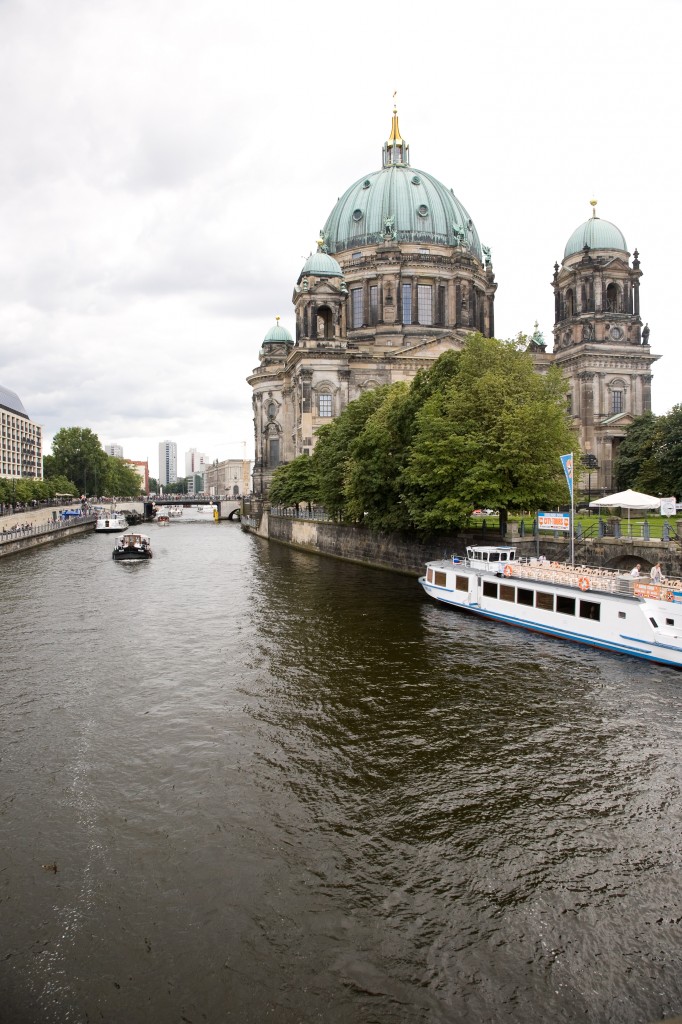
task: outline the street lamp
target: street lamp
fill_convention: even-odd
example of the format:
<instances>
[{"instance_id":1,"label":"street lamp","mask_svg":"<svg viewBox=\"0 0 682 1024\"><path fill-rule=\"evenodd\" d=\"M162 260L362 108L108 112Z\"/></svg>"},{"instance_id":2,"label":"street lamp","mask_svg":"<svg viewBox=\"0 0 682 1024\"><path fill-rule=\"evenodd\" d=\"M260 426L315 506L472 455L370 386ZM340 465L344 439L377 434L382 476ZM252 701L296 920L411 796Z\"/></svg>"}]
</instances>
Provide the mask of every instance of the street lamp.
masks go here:
<instances>
[{"instance_id":1,"label":"street lamp","mask_svg":"<svg viewBox=\"0 0 682 1024\"><path fill-rule=\"evenodd\" d=\"M584 458L584 462L588 469L588 505L591 501L591 476L592 470L598 470L599 467L597 458L592 454L587 454Z\"/></svg>"}]
</instances>

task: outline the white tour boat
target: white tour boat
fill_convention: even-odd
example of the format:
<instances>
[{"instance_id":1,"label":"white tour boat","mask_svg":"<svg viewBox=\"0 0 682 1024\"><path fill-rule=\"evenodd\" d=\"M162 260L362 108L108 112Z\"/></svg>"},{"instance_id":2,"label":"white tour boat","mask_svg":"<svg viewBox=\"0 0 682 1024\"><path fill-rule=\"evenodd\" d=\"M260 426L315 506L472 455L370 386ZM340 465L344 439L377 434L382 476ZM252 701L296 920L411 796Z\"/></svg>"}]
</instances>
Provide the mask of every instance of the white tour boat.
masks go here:
<instances>
[{"instance_id":1,"label":"white tour boat","mask_svg":"<svg viewBox=\"0 0 682 1024\"><path fill-rule=\"evenodd\" d=\"M95 532L120 532L126 530L129 524L126 517L120 512L113 511L109 513L101 512L98 516L95 525Z\"/></svg>"},{"instance_id":2,"label":"white tour boat","mask_svg":"<svg viewBox=\"0 0 682 1024\"><path fill-rule=\"evenodd\" d=\"M638 578L612 570L547 562L541 558L517 558L513 546L468 546L465 558L428 562L425 575L419 581L428 595L439 601L503 623L682 669L682 580Z\"/></svg>"}]
</instances>

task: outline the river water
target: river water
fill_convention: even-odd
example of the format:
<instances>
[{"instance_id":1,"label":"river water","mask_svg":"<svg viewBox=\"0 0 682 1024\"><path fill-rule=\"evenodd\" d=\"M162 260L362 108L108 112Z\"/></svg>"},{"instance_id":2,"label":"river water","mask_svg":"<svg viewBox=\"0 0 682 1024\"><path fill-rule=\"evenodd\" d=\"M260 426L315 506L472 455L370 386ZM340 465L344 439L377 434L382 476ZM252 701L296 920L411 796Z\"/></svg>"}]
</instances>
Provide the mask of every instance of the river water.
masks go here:
<instances>
[{"instance_id":1,"label":"river water","mask_svg":"<svg viewBox=\"0 0 682 1024\"><path fill-rule=\"evenodd\" d=\"M439 1024L443 1022L648 1022L682 1012L682 674L476 620L429 601L414 580L302 553L199 519L149 527L156 557L134 565L112 562L113 537L96 534L0 561L2 589L2 737L0 773L0 1020L5 1024L237 1022L241 1024Z\"/></svg>"}]
</instances>

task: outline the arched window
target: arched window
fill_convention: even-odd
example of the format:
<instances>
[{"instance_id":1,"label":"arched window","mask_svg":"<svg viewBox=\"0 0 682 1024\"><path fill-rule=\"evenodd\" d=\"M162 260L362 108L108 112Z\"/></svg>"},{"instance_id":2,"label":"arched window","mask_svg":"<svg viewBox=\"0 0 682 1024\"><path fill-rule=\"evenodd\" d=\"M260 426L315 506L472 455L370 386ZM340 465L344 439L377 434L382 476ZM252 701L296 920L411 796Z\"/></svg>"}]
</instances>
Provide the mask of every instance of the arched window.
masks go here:
<instances>
[{"instance_id":1,"label":"arched window","mask_svg":"<svg viewBox=\"0 0 682 1024\"><path fill-rule=\"evenodd\" d=\"M565 300L565 309L566 317L569 318L573 317L575 312L575 308L574 293L572 289L568 289L566 293Z\"/></svg>"},{"instance_id":2,"label":"arched window","mask_svg":"<svg viewBox=\"0 0 682 1024\"><path fill-rule=\"evenodd\" d=\"M333 338L333 321L331 309L327 306L320 306L317 311L317 339L329 340Z\"/></svg>"},{"instance_id":3,"label":"arched window","mask_svg":"<svg viewBox=\"0 0 682 1024\"><path fill-rule=\"evenodd\" d=\"M606 293L606 307L608 312L620 312L620 291L619 286L612 282L607 286Z\"/></svg>"}]
</instances>

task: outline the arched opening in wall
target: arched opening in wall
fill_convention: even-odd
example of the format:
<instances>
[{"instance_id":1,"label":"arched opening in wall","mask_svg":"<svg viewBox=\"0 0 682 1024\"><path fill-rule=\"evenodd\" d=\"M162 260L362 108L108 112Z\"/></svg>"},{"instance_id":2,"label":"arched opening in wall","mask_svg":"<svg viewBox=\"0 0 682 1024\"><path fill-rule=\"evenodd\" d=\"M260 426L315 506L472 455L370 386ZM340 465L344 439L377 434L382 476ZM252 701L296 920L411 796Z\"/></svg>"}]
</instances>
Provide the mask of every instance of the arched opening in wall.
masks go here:
<instances>
[{"instance_id":1,"label":"arched opening in wall","mask_svg":"<svg viewBox=\"0 0 682 1024\"><path fill-rule=\"evenodd\" d=\"M235 484L232 489L233 497L237 497L239 495L240 491L240 490L239 486Z\"/></svg>"},{"instance_id":2,"label":"arched opening in wall","mask_svg":"<svg viewBox=\"0 0 682 1024\"><path fill-rule=\"evenodd\" d=\"M619 312L620 300L620 290L618 286L612 282L607 286L606 293L606 307L608 312Z\"/></svg>"},{"instance_id":3,"label":"arched opening in wall","mask_svg":"<svg viewBox=\"0 0 682 1024\"><path fill-rule=\"evenodd\" d=\"M322 306L317 309L317 339L328 340L332 339L334 335L333 330L333 319L331 309L327 306Z\"/></svg>"},{"instance_id":4,"label":"arched opening in wall","mask_svg":"<svg viewBox=\"0 0 682 1024\"><path fill-rule=\"evenodd\" d=\"M572 289L568 289L566 293L565 300L565 309L567 318L573 317L575 312L575 306L574 293Z\"/></svg>"}]
</instances>

